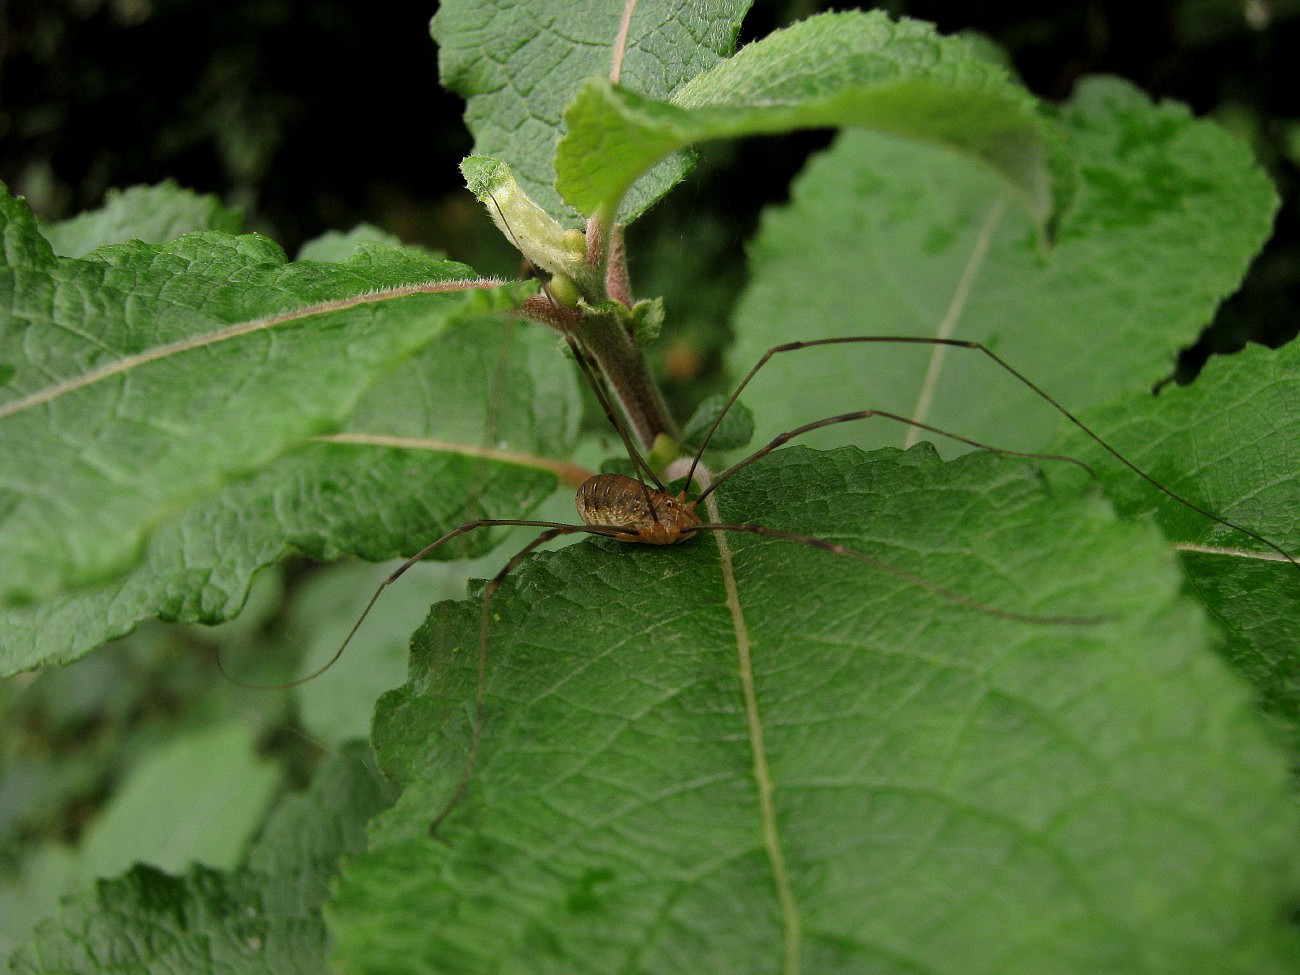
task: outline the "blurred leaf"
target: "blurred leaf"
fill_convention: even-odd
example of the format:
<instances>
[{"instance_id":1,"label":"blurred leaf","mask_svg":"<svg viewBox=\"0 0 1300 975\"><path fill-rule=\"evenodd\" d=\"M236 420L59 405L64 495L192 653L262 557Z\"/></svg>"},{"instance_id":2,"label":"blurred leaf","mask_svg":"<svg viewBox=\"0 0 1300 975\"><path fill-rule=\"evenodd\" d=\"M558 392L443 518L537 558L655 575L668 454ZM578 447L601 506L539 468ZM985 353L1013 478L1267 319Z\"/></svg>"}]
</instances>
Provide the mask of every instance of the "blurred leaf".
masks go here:
<instances>
[{"instance_id":1,"label":"blurred leaf","mask_svg":"<svg viewBox=\"0 0 1300 975\"><path fill-rule=\"evenodd\" d=\"M13 956L10 969L17 973L175 972L238 975L245 973L318 973L325 970L324 952L329 939L318 911L340 857L364 848L363 823L388 802L385 786L370 766L368 749L352 746L322 766L307 794L287 797L276 811L244 869L229 874L198 866L180 878L141 865L117 880L99 881L94 890L68 902L58 916L40 924L31 943Z\"/></svg>"},{"instance_id":2,"label":"blurred leaf","mask_svg":"<svg viewBox=\"0 0 1300 975\"><path fill-rule=\"evenodd\" d=\"M167 871L182 872L193 862L228 869L237 865L254 830L260 825L281 775L275 767L256 757L253 737L248 728L238 722L198 729L164 745L137 767L87 833L81 848L83 878L112 877L140 861Z\"/></svg>"},{"instance_id":3,"label":"blurred leaf","mask_svg":"<svg viewBox=\"0 0 1300 975\"><path fill-rule=\"evenodd\" d=\"M52 842L32 849L20 864L20 874L0 889L0 904L7 906L1 941L4 957L26 940L36 922L57 912L59 898L89 888L96 878L111 878L138 863L185 872L194 864L232 868L242 860L247 843L261 823L281 776L275 767L255 757L253 736L244 725L234 721L184 734L156 749L136 768L100 818L94 822L76 849Z\"/></svg>"},{"instance_id":4,"label":"blurred leaf","mask_svg":"<svg viewBox=\"0 0 1300 975\"><path fill-rule=\"evenodd\" d=\"M1108 400L1122 390L1145 390L1171 370L1178 347L1191 343L1221 300L1238 286L1249 261L1266 238L1277 199L1244 145L1173 102L1156 105L1122 81L1095 79L1082 82L1060 114L1062 134L1080 174L1078 193L1049 252L1042 251L1027 220L1007 203L1005 190L984 171L949 156L858 132L844 133L833 149L811 162L795 185L790 206L768 212L752 252L753 280L736 313L737 341L727 359L732 372L742 375L768 347L793 340L870 334L957 338L984 342L1072 410ZM894 411L1000 447L1039 450L1061 419L1052 409L974 351L876 344L778 354L745 394L759 417L759 440L822 416L870 407ZM814 433L808 443L902 444L912 441L905 429L876 422Z\"/></svg>"},{"instance_id":5,"label":"blurred leaf","mask_svg":"<svg viewBox=\"0 0 1300 975\"><path fill-rule=\"evenodd\" d=\"M16 874L6 874L0 888L0 958L6 959L28 940L33 929L38 923L58 909L60 899L73 887L79 863L73 850L61 844L46 843L28 852L28 856L20 863Z\"/></svg>"},{"instance_id":6,"label":"blurred leaf","mask_svg":"<svg viewBox=\"0 0 1300 975\"><path fill-rule=\"evenodd\" d=\"M382 693L404 682L409 638L427 612L432 597L423 577L440 572L442 565L417 565L403 577L403 583L386 591L382 603L367 620L362 634L326 673L297 689L302 726L314 739L329 748L346 740L367 738L375 702ZM310 580L287 609L291 640L299 641L305 653L298 677L307 677L331 660L380 583L396 566L355 564L334 565Z\"/></svg>"},{"instance_id":7,"label":"blurred leaf","mask_svg":"<svg viewBox=\"0 0 1300 975\"><path fill-rule=\"evenodd\" d=\"M754 430L754 418L752 413L742 402L736 401L714 431L709 443L710 449L721 451L741 449L751 442ZM697 448L716 420L728 397L718 394L705 399L683 427L682 443L693 449Z\"/></svg>"},{"instance_id":8,"label":"blurred leaf","mask_svg":"<svg viewBox=\"0 0 1300 975\"><path fill-rule=\"evenodd\" d=\"M402 241L395 235L366 223L361 223L348 232L329 231L303 244L299 250L297 259L327 262L340 262L350 259L362 243L379 243L395 247L402 247Z\"/></svg>"},{"instance_id":9,"label":"blurred leaf","mask_svg":"<svg viewBox=\"0 0 1300 975\"><path fill-rule=\"evenodd\" d=\"M511 168L525 193L557 219L576 227L575 212L563 203L555 188L555 145L563 130L562 110L586 78L610 74L623 9L632 7L619 83L650 97L665 97L732 51L741 20L752 0L714 0L686 3L669 0L642 0L634 5L546 0L483 3L478 0L450 0L441 4L430 27L439 48L440 83L466 98L465 122L475 135L474 154L502 158ZM628 214L640 213L682 178L692 161L677 154L648 175L628 198Z\"/></svg>"},{"instance_id":10,"label":"blurred leaf","mask_svg":"<svg viewBox=\"0 0 1300 975\"><path fill-rule=\"evenodd\" d=\"M895 22L881 12L820 15L764 38L690 81L665 102L596 78L584 84L564 114L568 130L557 148L558 189L583 215L617 203L635 179L664 155L705 140L818 127L856 126L939 146L976 160L1000 177L1044 228L1051 224L1066 201L1065 185L1053 185L1050 131L1040 118L1031 97L962 39L938 36L931 25L909 20Z\"/></svg>"},{"instance_id":11,"label":"blurred leaf","mask_svg":"<svg viewBox=\"0 0 1300 975\"><path fill-rule=\"evenodd\" d=\"M996 618L865 566L790 542L729 536L743 624L729 616L717 546L708 538L667 550L582 542L523 564L493 602L484 740L468 794L431 840L426 829L462 770L472 713L479 600L437 606L416 639L411 683L383 699L375 733L383 768L404 786L399 803L374 822L369 851L348 863L333 906L339 967L351 972L834 971L1053 973L1282 973L1300 957L1282 916L1298 867L1287 778L1238 684L1211 653L1205 619L1179 592L1175 563L1150 528L1116 523L1104 504L1046 488L1025 465L977 454L943 465L930 450L820 453L780 450L719 490L722 519L750 520L851 546L988 606L1035 614L1104 614L1103 624L1071 625ZM756 697L747 704L742 674L752 671Z\"/></svg>"},{"instance_id":12,"label":"blurred leaf","mask_svg":"<svg viewBox=\"0 0 1300 975\"><path fill-rule=\"evenodd\" d=\"M65 220L39 223L40 232L46 238L56 255L73 258L85 256L102 245L138 240L153 244L165 243L188 233L207 230L236 235L242 231L242 217L238 210L222 206L217 197L183 189L170 179L154 186L138 186L122 190L110 189L101 208Z\"/></svg>"}]
</instances>

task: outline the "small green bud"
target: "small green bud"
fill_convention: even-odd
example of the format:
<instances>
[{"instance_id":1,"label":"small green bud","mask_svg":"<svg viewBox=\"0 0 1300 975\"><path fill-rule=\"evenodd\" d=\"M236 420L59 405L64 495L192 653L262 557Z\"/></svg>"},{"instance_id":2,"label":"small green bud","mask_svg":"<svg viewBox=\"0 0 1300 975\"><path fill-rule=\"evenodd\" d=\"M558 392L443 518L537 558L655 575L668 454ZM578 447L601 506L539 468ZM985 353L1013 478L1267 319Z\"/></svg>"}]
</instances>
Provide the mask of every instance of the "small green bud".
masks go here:
<instances>
[{"instance_id":1,"label":"small green bud","mask_svg":"<svg viewBox=\"0 0 1300 975\"><path fill-rule=\"evenodd\" d=\"M662 471L681 454L681 446L675 439L665 434L661 433L656 436L655 440L645 458L651 470Z\"/></svg>"},{"instance_id":2,"label":"small green bud","mask_svg":"<svg viewBox=\"0 0 1300 975\"><path fill-rule=\"evenodd\" d=\"M558 303L571 307L577 307L581 298L579 290L571 278L563 274L555 274L549 283L548 290Z\"/></svg>"},{"instance_id":3,"label":"small green bud","mask_svg":"<svg viewBox=\"0 0 1300 975\"><path fill-rule=\"evenodd\" d=\"M581 231L565 229L522 191L505 163L492 157L471 156L462 161L461 168L467 187L487 208L494 222L502 232L532 264L553 274L562 274L572 278L582 272L585 249L585 242Z\"/></svg>"}]
</instances>

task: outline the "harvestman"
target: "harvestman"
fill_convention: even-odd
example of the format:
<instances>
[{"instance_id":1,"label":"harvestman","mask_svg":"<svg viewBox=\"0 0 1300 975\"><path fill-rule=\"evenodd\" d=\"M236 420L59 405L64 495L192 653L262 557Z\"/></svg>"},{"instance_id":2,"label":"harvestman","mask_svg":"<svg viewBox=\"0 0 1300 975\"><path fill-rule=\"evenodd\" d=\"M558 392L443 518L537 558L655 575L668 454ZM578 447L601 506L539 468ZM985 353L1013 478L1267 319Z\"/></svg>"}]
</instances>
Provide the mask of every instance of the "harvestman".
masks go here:
<instances>
[{"instance_id":1,"label":"harvestman","mask_svg":"<svg viewBox=\"0 0 1300 975\"><path fill-rule=\"evenodd\" d=\"M1008 450L985 444L891 412L871 409L830 416L786 431L712 478L701 477L702 490L693 498L687 498L707 446L747 385L773 356L814 347L847 344L889 343L953 347L980 353L1041 398L1128 469L1167 496L1200 515L1257 540L1300 569L1300 562L1264 536L1196 505L1156 481L1069 412L1056 399L983 344L965 340L911 336L855 336L791 342L769 348L750 369L721 407L690 461L681 491L671 493L635 446L589 354L581 347L573 324L582 313L561 305L543 282L545 314L537 316L561 332L580 369L626 449L637 476L598 473L578 486L575 503L582 525L527 519L477 519L464 523L419 550L381 582L338 649L325 664L303 678L270 687L289 688L315 679L339 659L386 588L440 546L459 536L483 527L532 527L544 530L514 554L486 584L482 592L471 744L460 777L444 807L430 823L432 834L463 797L473 772L481 740L491 599L506 577L536 548L563 535L583 533L629 543L667 545L682 543L705 531L731 531L798 543L865 563L972 611L1014 621L1050 625L1090 625L1105 621L1103 617L1033 615L986 605L861 552L818 538L774 529L755 523L714 523L701 520L696 508L736 473L801 434L837 424L877 418L891 420L1000 455L1072 463L1094 476L1091 467L1076 459L1059 455ZM255 686L230 677L240 686Z\"/></svg>"},{"instance_id":2,"label":"harvestman","mask_svg":"<svg viewBox=\"0 0 1300 975\"><path fill-rule=\"evenodd\" d=\"M701 520L696 507L736 473L797 436L828 426L878 417L913 426L996 454L1072 463L1092 474L1091 468L1076 459L1057 455L1004 450L893 413L868 409L824 418L783 433L717 475L692 499L687 496L709 442L745 387L774 355L815 347L842 344L893 343L949 346L979 352L1030 389L1130 470L1177 502L1208 518L1242 533L1271 548L1300 569L1300 563L1264 536L1198 506L1158 483L1066 410L1060 403L991 350L978 342L909 336L856 336L787 343L768 349L743 378L721 408L693 456L681 491L671 492L643 458L617 415L601 377L570 330L563 334L580 368L625 446L638 477L602 473L585 480L577 490L575 503L582 525L527 519L477 519L464 523L422 548L382 581L336 652L320 669L288 686L311 680L330 667L345 650L386 588L437 548L459 536L483 527L532 527L544 530L514 554L484 586L481 601L475 696L471 740L463 770L445 806L431 822L432 833L461 800L473 773L481 740L491 599L506 577L536 548L562 535L583 533L630 543L672 546L705 531L732 531L798 543L865 563L976 612L1021 622L1051 625L1089 625L1104 621L1102 617L1032 615L986 605L858 551L821 539L769 528L757 523L714 523ZM544 287L549 304L562 315L567 314Z\"/></svg>"}]
</instances>

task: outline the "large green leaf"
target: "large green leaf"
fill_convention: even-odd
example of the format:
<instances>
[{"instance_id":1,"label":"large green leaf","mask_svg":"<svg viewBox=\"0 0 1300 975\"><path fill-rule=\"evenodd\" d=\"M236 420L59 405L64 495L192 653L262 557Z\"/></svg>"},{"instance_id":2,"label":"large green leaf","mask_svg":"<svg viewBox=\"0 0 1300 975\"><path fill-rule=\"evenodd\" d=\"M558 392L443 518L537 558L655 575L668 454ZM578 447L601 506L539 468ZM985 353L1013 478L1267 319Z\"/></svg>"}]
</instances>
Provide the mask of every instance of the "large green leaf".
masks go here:
<instances>
[{"instance_id":1,"label":"large green leaf","mask_svg":"<svg viewBox=\"0 0 1300 975\"><path fill-rule=\"evenodd\" d=\"M1078 193L1050 250L1040 248L1028 221L989 174L955 157L858 132L847 133L797 179L789 206L767 213L750 257L752 281L738 309L729 369L742 375L767 347L789 341L848 335L911 335L984 341L1072 410L1107 401L1122 391L1144 391L1171 370L1177 349L1191 343L1221 300L1237 287L1249 261L1268 234L1276 195L1244 145L1213 124L1195 120L1177 103L1154 104L1122 81L1095 79L1083 82L1060 114L1061 132L1079 173ZM1040 449L1060 421L1057 413L975 352L874 344L777 355L759 375L746 398L759 403L760 440L815 418L868 407L889 410L1007 448ZM881 422L829 430L811 443L904 444L907 430Z\"/></svg>"},{"instance_id":2,"label":"large green leaf","mask_svg":"<svg viewBox=\"0 0 1300 975\"><path fill-rule=\"evenodd\" d=\"M408 554L462 522L477 517L522 517L554 488L557 469L538 468L545 457L565 457L572 449L580 413L572 370L555 368L555 341L533 327L476 316L449 330L368 392L344 432L289 452L255 474L194 502L151 534L141 563L123 578L0 612L0 672L12 673L46 663L67 663L153 617L176 621L214 623L231 618L242 609L253 573L295 550L323 560L350 553L377 560ZM483 550L485 539L470 537L438 554L461 556ZM504 445L514 455L474 456L485 448ZM365 634L356 652L366 652Z\"/></svg>"},{"instance_id":3,"label":"large green leaf","mask_svg":"<svg viewBox=\"0 0 1300 975\"><path fill-rule=\"evenodd\" d=\"M326 762L306 794L289 796L279 805L242 870L225 872L197 866L184 876L170 876L142 865L118 879L100 881L93 890L68 901L59 915L40 924L31 943L13 955L10 970L17 973L177 972L187 975L253 973L314 975L324 970L328 937L318 911L340 857L364 848L363 823L388 801L386 786L373 770L368 749L353 745Z\"/></svg>"},{"instance_id":4,"label":"large green leaf","mask_svg":"<svg viewBox=\"0 0 1300 975\"><path fill-rule=\"evenodd\" d=\"M1017 621L970 609L858 563L788 542L729 535L740 616L728 611L725 564L711 537L666 550L587 541L527 562L504 586L492 607L485 738L469 791L432 840L426 831L462 768L472 707L480 601L437 605L415 642L410 684L382 700L374 734L384 768L406 791L372 826L370 850L348 863L332 909L339 965L349 972L767 972L1284 973L1300 958L1282 919L1296 875L1295 818L1279 753L1265 740L1242 687L1212 653L1204 617L1181 595L1174 559L1151 528L1118 523L1094 497L1046 487L1026 465L979 455L944 465L926 448L864 455L850 448L823 455L797 448L777 453L720 489L723 519L749 519L850 545L989 606L1033 614L1100 614L1094 625Z\"/></svg>"},{"instance_id":5,"label":"large green leaf","mask_svg":"<svg viewBox=\"0 0 1300 975\"><path fill-rule=\"evenodd\" d=\"M1062 186L1053 187L1048 140L1052 134L1039 118L1033 99L963 39L940 37L930 25L908 20L894 22L881 12L820 15L750 45L676 91L670 100L654 99L654 94L596 79L586 82L565 114L567 130L557 149L558 190L584 215L616 205L638 176L665 155L703 140L831 126L859 126L940 146L980 161L1017 193L1038 223L1047 224L1063 203Z\"/></svg>"},{"instance_id":6,"label":"large green leaf","mask_svg":"<svg viewBox=\"0 0 1300 975\"><path fill-rule=\"evenodd\" d=\"M555 145L563 131L562 110L586 78L611 74L622 15L631 12L620 74L621 84L651 97L665 97L732 50L739 27L751 0L715 0L683 3L678 0L645 0L623 3L594 2L450 0L441 4L430 28L439 46L440 78L443 86L467 98L465 121L475 136L474 153L506 160L524 191L555 218L576 225L574 211L563 203L555 188ZM682 178L691 160L681 155L667 161L639 185L629 204L638 214Z\"/></svg>"},{"instance_id":7,"label":"large green leaf","mask_svg":"<svg viewBox=\"0 0 1300 975\"><path fill-rule=\"evenodd\" d=\"M86 260L58 259L37 232L26 206L7 197L0 206L7 266L0 280L0 370L7 378L0 402L0 519L0 599L27 600L48 596L62 586L98 583L135 562L148 533L194 498L209 494L234 477L255 471L313 434L331 432L352 413L366 388L459 317L506 297L463 285L474 277L466 268L410 251L371 244L344 264L286 263L280 250L266 238L200 233L159 246L135 242L101 248Z\"/></svg>"}]
</instances>

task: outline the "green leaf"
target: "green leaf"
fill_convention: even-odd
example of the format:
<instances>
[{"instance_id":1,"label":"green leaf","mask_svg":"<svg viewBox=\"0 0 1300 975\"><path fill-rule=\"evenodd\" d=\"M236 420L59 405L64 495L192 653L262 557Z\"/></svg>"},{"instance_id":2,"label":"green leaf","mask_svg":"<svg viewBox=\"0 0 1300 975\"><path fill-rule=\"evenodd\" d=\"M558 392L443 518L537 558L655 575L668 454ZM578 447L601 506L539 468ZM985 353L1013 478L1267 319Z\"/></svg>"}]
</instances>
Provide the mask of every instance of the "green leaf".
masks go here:
<instances>
[{"instance_id":1,"label":"green leaf","mask_svg":"<svg viewBox=\"0 0 1300 975\"><path fill-rule=\"evenodd\" d=\"M716 451L738 450L751 443L754 430L754 418L752 413L742 402L736 401L714 431L708 447ZM705 398L683 427L682 443L693 449L697 449L717 419L718 414L726 403L728 397L718 394Z\"/></svg>"},{"instance_id":2,"label":"green leaf","mask_svg":"<svg viewBox=\"0 0 1300 975\"><path fill-rule=\"evenodd\" d=\"M423 563L406 572L401 585L386 588L381 605L367 619L355 642L327 673L294 690L303 731L322 747L334 747L346 740L365 739L369 734L374 705L380 695L405 681L410 634L417 629L436 593L446 593L445 598L463 591L464 578L458 565ZM308 677L332 659L379 585L396 566L350 563L336 565L312 577L298 592L286 612L288 632L284 642L302 647L302 663L295 677ZM443 576L459 577L460 585L443 584Z\"/></svg>"},{"instance_id":3,"label":"green leaf","mask_svg":"<svg viewBox=\"0 0 1300 975\"><path fill-rule=\"evenodd\" d=\"M555 190L555 145L563 130L563 109L586 78L610 75L623 10L632 9L620 74L621 84L652 97L665 97L732 51L741 20L751 0L714 0L683 5L662 0L643 0L634 5L546 0L486 3L475 0L449 0L440 5L430 27L439 48L440 79L444 87L467 98L465 121L475 138L473 153L501 158L510 165L524 192L557 219L576 227L575 215ZM629 209L639 213L679 181L690 166L690 159L678 154L646 177L629 197Z\"/></svg>"},{"instance_id":4,"label":"green leaf","mask_svg":"<svg viewBox=\"0 0 1300 975\"><path fill-rule=\"evenodd\" d=\"M60 915L39 925L31 944L14 954L10 970L16 973L184 972L188 975L261 973L314 975L324 970L327 934L318 911L340 857L364 848L363 824L389 800L383 781L371 770L368 749L353 745L325 764L306 795L288 797L273 816L244 869L229 874L198 866L183 877L174 877L141 865L119 879L98 882L93 891L68 902Z\"/></svg>"},{"instance_id":5,"label":"green leaf","mask_svg":"<svg viewBox=\"0 0 1300 975\"><path fill-rule=\"evenodd\" d=\"M224 207L215 196L182 189L174 181L168 180L153 186L139 186L121 190L109 189L103 207L62 221L41 222L40 230L58 256L82 257L103 245L123 242L134 239L156 244L167 242L188 233L207 230L236 234L242 231L242 217L237 210Z\"/></svg>"},{"instance_id":6,"label":"green leaf","mask_svg":"<svg viewBox=\"0 0 1300 975\"><path fill-rule=\"evenodd\" d=\"M252 732L238 723L224 723L182 735L146 756L115 795L102 816L93 821L75 849L51 842L33 850L29 844L17 878L8 878L0 897L5 909L2 958L13 946L24 943L36 922L57 913L59 898L88 889L96 879L113 877L140 863L167 870L186 871L194 864L231 869L240 862L253 831L261 825L280 776L277 769L256 757ZM11 924L10 912L16 911L21 927Z\"/></svg>"},{"instance_id":7,"label":"green leaf","mask_svg":"<svg viewBox=\"0 0 1300 975\"><path fill-rule=\"evenodd\" d=\"M975 454L944 465L927 449L864 455L850 448L827 454L780 450L719 490L722 519L750 520L851 546L988 606L1032 614L1103 614L1097 625L1031 623L976 611L870 567L789 542L728 535L742 622L730 615L718 547L710 537L667 550L590 540L526 561L492 603L484 738L467 795L430 839L427 824L451 793L469 746L480 601L438 605L415 640L411 683L383 699L374 732L383 768L405 788L397 804L372 824L370 850L348 863L333 903L337 965L350 972L773 971L1228 973L1286 972L1300 956L1283 919L1296 876L1295 821L1284 770L1235 680L1209 650L1209 628L1193 603L1181 597L1175 563L1150 527L1121 524L1097 500L1047 488L1026 465Z\"/></svg>"},{"instance_id":8,"label":"green leaf","mask_svg":"<svg viewBox=\"0 0 1300 975\"><path fill-rule=\"evenodd\" d=\"M855 126L940 146L980 162L1019 195L1036 221L1046 227L1064 203L1063 186L1052 187L1051 134L1038 115L1033 99L962 39L940 37L930 25L911 20L893 21L884 13L853 13L819 15L750 45L675 92L670 101L594 79L585 83L564 115L568 130L558 146L556 164L560 194L584 215L616 205L633 181L664 155L704 140L818 127ZM627 220L641 211L630 205Z\"/></svg>"},{"instance_id":9,"label":"green leaf","mask_svg":"<svg viewBox=\"0 0 1300 975\"><path fill-rule=\"evenodd\" d=\"M84 260L57 259L37 233L30 214L20 202L7 198L0 206L8 268L0 279L0 357L15 369L0 395L0 426L5 462L0 472L0 600L23 601L48 596L63 586L98 583L136 562L148 533L194 498L213 492L233 477L254 472L306 438L339 428L369 386L458 318L510 296L486 294L467 268L403 250L365 244L353 259L341 265L285 264L281 251L265 238L196 233L159 247L136 242L103 248Z\"/></svg>"},{"instance_id":10,"label":"green leaf","mask_svg":"<svg viewBox=\"0 0 1300 975\"><path fill-rule=\"evenodd\" d=\"M1144 391L1171 370L1176 350L1191 343L1223 298L1235 289L1268 232L1277 197L1245 146L1210 122L1196 121L1177 103L1153 104L1123 81L1085 80L1060 114L1061 132L1080 173L1078 192L1049 253L1039 247L1029 222L1008 202L1004 187L978 167L941 153L859 132L846 133L798 177L789 206L768 212L752 251L752 282L738 308L728 367L741 376L770 345L840 335L910 335L983 341L1072 410L1107 401L1123 390ZM1040 450L1061 420L1049 406L975 352L913 346L837 346L778 355L761 371L745 398L758 405L760 440L816 418L869 407L893 411L1002 448ZM877 421L814 433L808 443L906 444L929 436Z\"/></svg>"},{"instance_id":11,"label":"green leaf","mask_svg":"<svg viewBox=\"0 0 1300 975\"><path fill-rule=\"evenodd\" d=\"M1213 359L1191 387L1168 387L1158 395L1135 395L1083 414L1083 421L1162 484L1209 511L1259 532L1294 557L1300 558L1300 345L1292 344L1274 352L1254 347L1228 359ZM1179 546L1191 589L1227 633L1226 657L1255 685L1265 710L1281 720L1294 748L1294 761L1300 766L1300 640L1294 622L1300 618L1300 569L1263 544L1189 510L1122 469L1107 463L1098 447L1075 432L1056 446L1098 466L1106 492L1123 515L1134 517L1153 513L1167 536Z\"/></svg>"},{"instance_id":12,"label":"green leaf","mask_svg":"<svg viewBox=\"0 0 1300 975\"><path fill-rule=\"evenodd\" d=\"M236 722L204 728L181 736L148 756L114 795L113 800L88 831L80 852L86 878L109 877L125 871L135 862L147 863L166 871L183 872L192 862L228 869L237 865L254 830L260 825L281 778L277 768L257 758L252 730Z\"/></svg>"},{"instance_id":13,"label":"green leaf","mask_svg":"<svg viewBox=\"0 0 1300 975\"><path fill-rule=\"evenodd\" d=\"M348 553L376 560L408 555L456 525L476 517L522 517L555 487L556 471L530 465L571 453L581 413L573 371L554 368L554 340L534 327L478 317L451 328L367 393L345 431L329 441L300 446L256 473L192 503L150 535L142 562L125 578L0 612L0 672L11 674L45 663L67 663L153 617L171 621L215 623L234 617L243 606L253 573L295 550L324 561ZM490 539L470 537L435 554L456 558L483 551ZM488 447L504 445L514 454L480 455ZM365 634L354 652L364 656L368 645Z\"/></svg>"},{"instance_id":14,"label":"green leaf","mask_svg":"<svg viewBox=\"0 0 1300 975\"><path fill-rule=\"evenodd\" d=\"M397 236L367 223L360 223L347 232L329 231L303 244L298 253L298 260L337 262L345 261L353 255L362 243L379 243L397 247L402 246L402 242Z\"/></svg>"}]
</instances>

